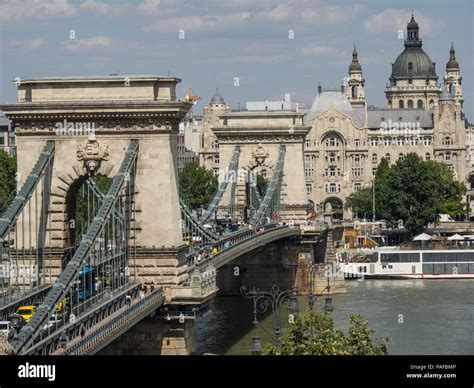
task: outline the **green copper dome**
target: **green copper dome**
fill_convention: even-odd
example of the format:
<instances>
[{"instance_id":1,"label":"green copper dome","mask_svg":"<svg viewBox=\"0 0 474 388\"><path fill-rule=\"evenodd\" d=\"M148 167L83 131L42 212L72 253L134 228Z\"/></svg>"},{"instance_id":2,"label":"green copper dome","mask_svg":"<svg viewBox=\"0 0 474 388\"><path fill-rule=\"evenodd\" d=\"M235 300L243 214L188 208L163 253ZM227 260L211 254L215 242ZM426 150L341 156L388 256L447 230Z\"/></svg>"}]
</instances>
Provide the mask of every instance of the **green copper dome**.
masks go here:
<instances>
[{"instance_id":1,"label":"green copper dome","mask_svg":"<svg viewBox=\"0 0 474 388\"><path fill-rule=\"evenodd\" d=\"M392 65L392 73L390 78L393 80L402 79L432 79L437 80L437 76L435 70L435 65L427 54L422 50L422 42L419 38L419 28L414 18L413 14L410 21L407 25L407 38L404 44L405 48Z\"/></svg>"},{"instance_id":2,"label":"green copper dome","mask_svg":"<svg viewBox=\"0 0 474 388\"><path fill-rule=\"evenodd\" d=\"M419 47L408 47L399 55L392 67L392 71L391 78L396 79L405 79L410 78L417 79L436 79L438 78L435 71L435 65L427 54Z\"/></svg>"}]
</instances>

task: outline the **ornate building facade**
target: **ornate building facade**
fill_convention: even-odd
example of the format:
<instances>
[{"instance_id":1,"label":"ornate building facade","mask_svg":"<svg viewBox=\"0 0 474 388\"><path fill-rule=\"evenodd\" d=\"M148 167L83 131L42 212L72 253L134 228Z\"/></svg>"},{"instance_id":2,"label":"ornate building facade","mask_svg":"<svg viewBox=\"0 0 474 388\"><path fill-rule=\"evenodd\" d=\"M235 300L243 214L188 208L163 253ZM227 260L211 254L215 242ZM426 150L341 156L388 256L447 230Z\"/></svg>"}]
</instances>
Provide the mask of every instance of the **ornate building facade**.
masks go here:
<instances>
[{"instance_id":1,"label":"ornate building facade","mask_svg":"<svg viewBox=\"0 0 474 388\"><path fill-rule=\"evenodd\" d=\"M267 102L238 113L238 117L242 120L242 131L256 120L257 111L261 111L264 116L274 118L265 122L266 127L281 126L283 121L275 119L280 115L305 113L304 124L309 130L304 142L304 170L308 203L318 211L334 219L350 218L353 212L344 208L347 197L353 192L371 184L376 169L382 158L387 158L391 164L411 153L416 153L426 160L433 159L446 163L459 181L467 181L474 153L468 143L472 137L468 129L469 125L463 113L462 79L453 44L450 50L442 86L436 71L435 64L423 49L419 33L419 27L413 15L407 26L407 38L404 43L404 49L392 65L389 83L385 89L386 106L382 108L368 106L365 99L365 81L357 50L354 45L352 58L344 84L340 89L324 89L319 85L313 103L309 109L302 105L295 104L273 106ZM220 95L216 94L204 109L204 127L202 135L201 165L218 170L215 161L219 161L219 146L213 131L214 127L222 131L231 110Z\"/></svg>"}]
</instances>

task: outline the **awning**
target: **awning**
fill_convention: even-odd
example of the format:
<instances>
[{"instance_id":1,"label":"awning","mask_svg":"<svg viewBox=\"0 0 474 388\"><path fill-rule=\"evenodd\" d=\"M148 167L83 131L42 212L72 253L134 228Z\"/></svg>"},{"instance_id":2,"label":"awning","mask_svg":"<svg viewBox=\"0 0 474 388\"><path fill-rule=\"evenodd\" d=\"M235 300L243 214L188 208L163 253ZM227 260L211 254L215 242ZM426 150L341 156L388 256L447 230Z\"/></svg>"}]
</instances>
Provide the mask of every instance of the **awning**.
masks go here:
<instances>
[{"instance_id":1,"label":"awning","mask_svg":"<svg viewBox=\"0 0 474 388\"><path fill-rule=\"evenodd\" d=\"M454 241L461 241L465 239L465 237L458 234L455 234L447 238L447 240Z\"/></svg>"},{"instance_id":2,"label":"awning","mask_svg":"<svg viewBox=\"0 0 474 388\"><path fill-rule=\"evenodd\" d=\"M428 241L432 239L433 238L429 235L425 233L423 233L419 235L415 237L414 237L413 241Z\"/></svg>"}]
</instances>

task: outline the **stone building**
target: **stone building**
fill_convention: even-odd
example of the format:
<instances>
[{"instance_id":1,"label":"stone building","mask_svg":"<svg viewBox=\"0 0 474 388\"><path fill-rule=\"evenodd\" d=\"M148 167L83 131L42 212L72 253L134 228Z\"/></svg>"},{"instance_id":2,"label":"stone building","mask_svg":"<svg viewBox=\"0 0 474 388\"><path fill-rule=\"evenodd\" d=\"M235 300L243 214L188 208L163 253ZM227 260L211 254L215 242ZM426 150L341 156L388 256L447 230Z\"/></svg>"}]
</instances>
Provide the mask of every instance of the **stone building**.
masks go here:
<instances>
[{"instance_id":1,"label":"stone building","mask_svg":"<svg viewBox=\"0 0 474 388\"><path fill-rule=\"evenodd\" d=\"M444 162L451 168L457 180L466 181L474 161L474 134L469 131L469 126L463 112L462 79L453 44L450 50L442 86L436 71L435 64L423 49L418 24L412 16L407 26L407 38L404 42L404 49L392 65L389 82L385 89L386 106L377 108L367 104L365 97L365 81L358 53L355 45L344 85L337 89L327 89L319 85L314 101L309 109L304 105L285 105L285 101L275 102L247 103L247 110L231 113L231 109L217 92L204 111L202 145L200 156L201 165L217 170L222 159L213 128L225 128L225 121L233 117L234 131L239 125L244 132L248 126L261 125L261 116L272 116L271 120L265 119L266 129L281 126L283 122L278 118L278 111L305 113L304 124L309 130L304 142L304 164L305 186L308 204L332 219L352 218L352 211L344 209L344 202L351 193L369 185L382 158L387 158L391 164L411 153L416 153L426 160L432 159Z\"/></svg>"}]
</instances>

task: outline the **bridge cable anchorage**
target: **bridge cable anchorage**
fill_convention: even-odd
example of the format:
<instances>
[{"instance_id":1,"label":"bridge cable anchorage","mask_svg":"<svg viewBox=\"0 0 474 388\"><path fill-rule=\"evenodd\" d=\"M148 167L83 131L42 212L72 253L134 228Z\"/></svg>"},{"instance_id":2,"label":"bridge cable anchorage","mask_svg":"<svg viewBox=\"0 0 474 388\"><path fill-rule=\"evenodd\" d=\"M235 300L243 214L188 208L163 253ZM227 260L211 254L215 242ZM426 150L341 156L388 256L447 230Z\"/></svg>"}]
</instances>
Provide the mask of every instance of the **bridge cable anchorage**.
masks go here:
<instances>
[{"instance_id":1,"label":"bridge cable anchorage","mask_svg":"<svg viewBox=\"0 0 474 388\"><path fill-rule=\"evenodd\" d=\"M279 154L275 169L270 182L265 193L263 200L261 200L259 207L254 216L250 221L250 224L254 226L259 224L266 223L266 218L268 217L272 218L272 213L279 211L280 206L281 186L283 175L284 160L286 151L286 146L280 145Z\"/></svg>"},{"instance_id":2,"label":"bridge cable anchorage","mask_svg":"<svg viewBox=\"0 0 474 388\"><path fill-rule=\"evenodd\" d=\"M240 151L240 146L235 146L232 156L225 174L224 175L214 196L209 203L208 206L201 216L200 223L203 224L207 222L217 209L220 202L227 188L230 178L233 182L237 182L237 168L239 159Z\"/></svg>"},{"instance_id":3,"label":"bridge cable anchorage","mask_svg":"<svg viewBox=\"0 0 474 388\"><path fill-rule=\"evenodd\" d=\"M138 140L131 140L119 170L101 204L96 216L88 228L84 237L71 258L36 312L26 325L22 327L17 337L11 342L16 354L28 354L28 349L34 345L37 338L41 341L45 328L60 304L69 299L71 303L70 309L72 310L79 305L72 305L74 288L76 285L76 296L79 302L81 291L77 291L84 281L81 298L85 301L88 289L85 285L87 278L86 272L94 262L98 262L97 269L101 263L110 263L100 267L104 284L111 284L106 287L103 298L112 298L117 287L122 287L128 283L128 276L123 275L124 268L127 268L126 257L130 228L126 227L119 231L113 230L119 226L109 222L115 205L123 210L129 206L123 192L128 189L128 193L134 193L134 177L130 180L124 177L135 173L139 144ZM91 279L94 272L90 271ZM91 294L94 292L91 285Z\"/></svg>"},{"instance_id":4,"label":"bridge cable anchorage","mask_svg":"<svg viewBox=\"0 0 474 388\"><path fill-rule=\"evenodd\" d=\"M44 270L46 229L46 220L49 214L49 209L52 167L56 142L49 140L45 145L33 168L20 189L16 194L7 208L0 218L0 264L3 272L8 272L8 276L0 276L0 315L5 317L16 311L18 304L21 300L36 301L40 290L44 291L43 285L46 281L46 275Z\"/></svg>"}]
</instances>

